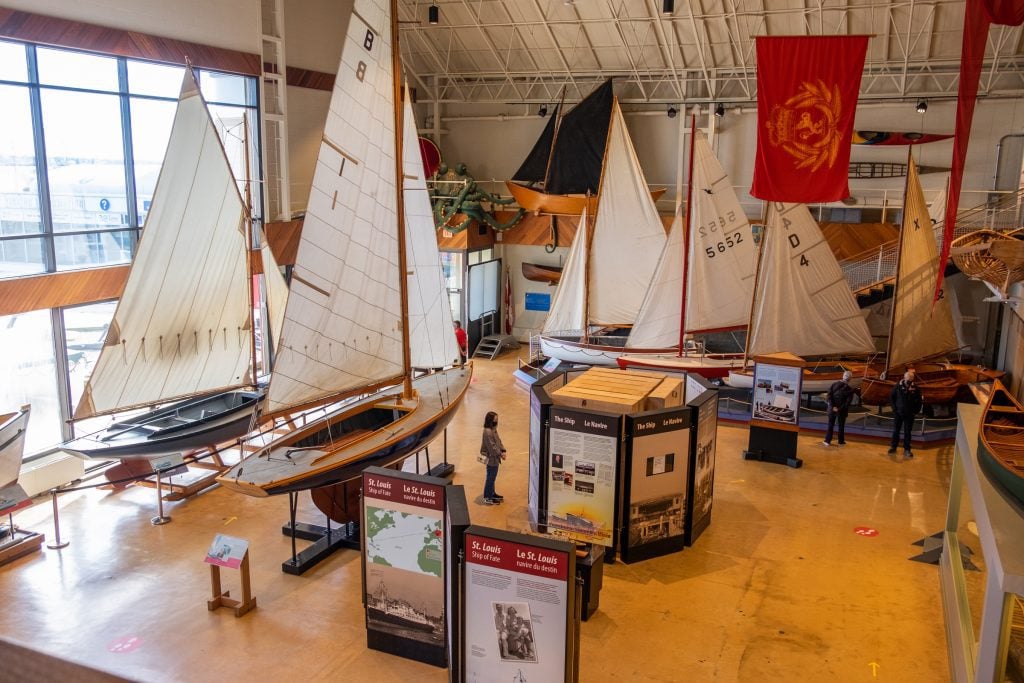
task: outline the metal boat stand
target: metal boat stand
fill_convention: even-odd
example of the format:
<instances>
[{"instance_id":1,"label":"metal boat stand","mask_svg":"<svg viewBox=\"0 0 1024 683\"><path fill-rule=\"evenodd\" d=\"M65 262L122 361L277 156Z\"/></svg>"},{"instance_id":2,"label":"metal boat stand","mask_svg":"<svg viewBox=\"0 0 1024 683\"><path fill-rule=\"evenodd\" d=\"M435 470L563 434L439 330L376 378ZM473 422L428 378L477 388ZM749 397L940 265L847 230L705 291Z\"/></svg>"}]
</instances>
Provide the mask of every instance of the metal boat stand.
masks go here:
<instances>
[{"instance_id":1,"label":"metal boat stand","mask_svg":"<svg viewBox=\"0 0 1024 683\"><path fill-rule=\"evenodd\" d=\"M338 550L345 548L357 550L362 549L358 523L350 522L332 529L330 518L325 515L326 526L296 522L296 511L299 492L289 492L289 522L282 527L282 533L291 538L292 557L282 563L282 572L294 575L301 575ZM301 551L297 551L296 539L313 541L313 544Z\"/></svg>"},{"instance_id":2,"label":"metal boat stand","mask_svg":"<svg viewBox=\"0 0 1024 683\"><path fill-rule=\"evenodd\" d=\"M56 488L51 490L52 497L54 528L54 540L46 544L46 548L54 550L61 549L69 545L69 541L62 541L60 533L59 515L57 499L58 491Z\"/></svg>"},{"instance_id":3,"label":"metal boat stand","mask_svg":"<svg viewBox=\"0 0 1024 683\"><path fill-rule=\"evenodd\" d=\"M443 435L443 462L431 467L430 463L429 446L425 448L426 455L427 475L446 479L453 476L455 471L454 465L449 463L448 459L447 436L447 427L444 428ZM419 464L417 454L417 469Z\"/></svg>"},{"instance_id":4,"label":"metal boat stand","mask_svg":"<svg viewBox=\"0 0 1024 683\"><path fill-rule=\"evenodd\" d=\"M172 518L168 515L164 515L163 500L162 481L161 477L162 471L161 469L156 469L156 487L158 506L158 515L151 518L151 525L163 525L172 521Z\"/></svg>"}]
</instances>

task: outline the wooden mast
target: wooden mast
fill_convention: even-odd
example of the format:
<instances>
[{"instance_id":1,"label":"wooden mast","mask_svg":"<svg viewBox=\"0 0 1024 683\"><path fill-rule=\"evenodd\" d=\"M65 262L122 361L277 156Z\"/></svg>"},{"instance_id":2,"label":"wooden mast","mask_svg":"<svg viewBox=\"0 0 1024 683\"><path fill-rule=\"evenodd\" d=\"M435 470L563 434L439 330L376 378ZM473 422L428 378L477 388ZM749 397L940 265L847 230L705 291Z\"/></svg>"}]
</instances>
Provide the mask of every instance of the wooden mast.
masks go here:
<instances>
[{"instance_id":1,"label":"wooden mast","mask_svg":"<svg viewBox=\"0 0 1024 683\"><path fill-rule=\"evenodd\" d=\"M613 97L613 101L607 130L601 169L597 198L594 204L595 208L593 212L594 216L590 216L590 211L585 212L587 219L581 229L587 229L587 221L593 221L596 229L597 207L598 209L603 188L607 164L608 148L613 123L612 118L619 109L617 97ZM590 252L592 248L593 235L588 232L586 235L588 240L587 244L584 283L584 319L583 342L589 343L589 328L590 322L589 311L590 277L591 267ZM588 209L591 203L589 191L588 190L585 205Z\"/></svg>"},{"instance_id":2,"label":"wooden mast","mask_svg":"<svg viewBox=\"0 0 1024 683\"><path fill-rule=\"evenodd\" d=\"M559 104L555 116L556 117L551 144L547 161L543 183L545 192L547 192L547 186L549 178L551 166L563 115L563 109L565 94L565 86L562 86Z\"/></svg>"},{"instance_id":3,"label":"wooden mast","mask_svg":"<svg viewBox=\"0 0 1024 683\"><path fill-rule=\"evenodd\" d=\"M690 161L689 161L686 215L685 223L683 227L683 256L680 323L678 357L682 357L684 353L685 321L686 317L688 280L689 250L689 241L692 210L693 184L694 160L696 125L696 114L691 114L691 120Z\"/></svg>"},{"instance_id":4,"label":"wooden mast","mask_svg":"<svg viewBox=\"0 0 1024 683\"><path fill-rule=\"evenodd\" d=\"M750 343L753 329L754 314L756 307L760 282L760 276L763 258L763 253L767 239L768 233L768 216L773 209L774 202L768 201L762 217L762 232L758 247L757 261L755 275L754 289L751 304L750 315L748 319L747 334L745 340L742 368L746 369L749 356Z\"/></svg>"},{"instance_id":5,"label":"wooden mast","mask_svg":"<svg viewBox=\"0 0 1024 683\"><path fill-rule=\"evenodd\" d=\"M403 398L411 398L413 394L411 374L411 357L409 335L408 270L406 250L404 204L404 173L402 144L404 109L401 103L401 63L399 49L399 24L397 14L397 0L390 0L391 43L392 53L395 155L395 179L398 256L398 268L400 276L400 291L403 358Z\"/></svg>"},{"instance_id":6,"label":"wooden mast","mask_svg":"<svg viewBox=\"0 0 1024 683\"><path fill-rule=\"evenodd\" d=\"M252 312L255 297L252 261L253 256L252 247L255 243L254 226L252 215L252 200L248 115L243 113L243 125L244 171L245 175L244 194L245 218L248 228L245 234L246 244L246 259L248 274L247 280L249 297L248 304L251 344L251 366L253 386L257 386L256 322ZM269 346L266 351L269 353Z\"/></svg>"},{"instance_id":7,"label":"wooden mast","mask_svg":"<svg viewBox=\"0 0 1024 683\"><path fill-rule=\"evenodd\" d=\"M892 353L893 334L895 325L896 307L900 285L900 268L903 252L903 239L907 218L906 210L910 176L911 170L910 166L913 162L912 157L913 146L909 146L908 153L907 172L904 191L904 206L897 247L897 252L889 331L887 340L885 364L881 376L887 377Z\"/></svg>"}]
</instances>

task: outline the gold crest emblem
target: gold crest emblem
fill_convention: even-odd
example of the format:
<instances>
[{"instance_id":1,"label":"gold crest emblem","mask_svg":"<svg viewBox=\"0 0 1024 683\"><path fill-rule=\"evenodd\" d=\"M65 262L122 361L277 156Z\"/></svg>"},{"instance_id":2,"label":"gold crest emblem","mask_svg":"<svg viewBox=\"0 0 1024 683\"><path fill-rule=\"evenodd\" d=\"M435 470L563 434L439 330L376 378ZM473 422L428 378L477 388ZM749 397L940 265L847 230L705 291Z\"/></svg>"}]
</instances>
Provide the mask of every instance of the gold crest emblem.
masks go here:
<instances>
[{"instance_id":1,"label":"gold crest emblem","mask_svg":"<svg viewBox=\"0 0 1024 683\"><path fill-rule=\"evenodd\" d=\"M833 167L837 159L843 134L838 129L838 120L842 110L839 86L830 87L819 79L816 83L802 82L799 91L783 104L773 106L766 124L769 135L769 143L774 147L780 147L795 159L797 170L809 167L812 172L825 165L829 168Z\"/></svg>"}]
</instances>

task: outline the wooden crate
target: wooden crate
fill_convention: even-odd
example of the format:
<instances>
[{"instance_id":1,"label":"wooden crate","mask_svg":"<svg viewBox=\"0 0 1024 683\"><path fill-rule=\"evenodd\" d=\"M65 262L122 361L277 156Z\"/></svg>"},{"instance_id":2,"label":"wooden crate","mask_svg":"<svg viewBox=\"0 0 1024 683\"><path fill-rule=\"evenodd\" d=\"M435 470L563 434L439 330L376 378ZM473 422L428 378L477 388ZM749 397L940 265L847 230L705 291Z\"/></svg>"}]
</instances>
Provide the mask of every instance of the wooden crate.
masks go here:
<instances>
[{"instance_id":1,"label":"wooden crate","mask_svg":"<svg viewBox=\"0 0 1024 683\"><path fill-rule=\"evenodd\" d=\"M684 387L681 379L675 378L666 378L647 396L646 403L646 410L655 410L683 406L684 394Z\"/></svg>"},{"instance_id":2,"label":"wooden crate","mask_svg":"<svg viewBox=\"0 0 1024 683\"><path fill-rule=\"evenodd\" d=\"M551 394L556 405L623 414L630 414L643 411L646 397L663 381L656 377L644 377L621 371L598 368L594 368L579 376Z\"/></svg>"}]
</instances>

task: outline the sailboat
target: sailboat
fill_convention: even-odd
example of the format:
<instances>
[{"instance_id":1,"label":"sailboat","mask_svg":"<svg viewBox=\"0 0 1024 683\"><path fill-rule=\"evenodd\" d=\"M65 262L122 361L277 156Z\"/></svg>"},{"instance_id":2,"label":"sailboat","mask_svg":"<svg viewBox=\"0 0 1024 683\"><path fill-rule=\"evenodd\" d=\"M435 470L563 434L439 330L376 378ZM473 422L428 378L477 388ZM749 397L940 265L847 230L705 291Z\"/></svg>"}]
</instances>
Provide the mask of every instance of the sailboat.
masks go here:
<instances>
[{"instance_id":1,"label":"sailboat","mask_svg":"<svg viewBox=\"0 0 1024 683\"><path fill-rule=\"evenodd\" d=\"M609 329L626 328L634 323L666 242L665 230L649 193L617 101L613 101L612 113L596 215L590 228L591 211L585 207L540 337L542 351L545 355L568 362L609 365L623 352L626 336L603 333Z\"/></svg>"},{"instance_id":2,"label":"sailboat","mask_svg":"<svg viewBox=\"0 0 1024 683\"><path fill-rule=\"evenodd\" d=\"M421 162L414 165L416 139L409 96L401 109L397 75L398 33L394 2L384 6L372 0L355 0L317 160L305 223L298 250L275 364L268 389L266 412L274 414L350 396L353 400L241 461L217 480L227 488L253 496L267 496L344 483L358 477L365 467L394 465L438 435L453 417L469 385L472 366L457 366L413 378L413 367L447 366L457 357ZM412 215L419 216L423 224L413 225ZM404 130L405 143L399 145L398 134Z\"/></svg>"},{"instance_id":3,"label":"sailboat","mask_svg":"<svg viewBox=\"0 0 1024 683\"><path fill-rule=\"evenodd\" d=\"M597 209L597 194L601 177L613 103L612 80L610 78L562 117L562 102L557 106L540 136L521 166L506 185L518 204L527 211L550 214L580 216L585 207L592 217ZM655 202L666 190L659 189L650 193Z\"/></svg>"},{"instance_id":4,"label":"sailboat","mask_svg":"<svg viewBox=\"0 0 1024 683\"><path fill-rule=\"evenodd\" d=\"M252 272L250 263L251 217L232 174L229 162L190 66L186 68L163 164L137 252L100 353L73 417L77 420L155 406L165 406L114 423L102 431L65 442L60 448L83 457L140 458L197 448L233 439L251 430L263 393L257 386ZM267 245L260 254L271 301L287 288ZM271 309L271 329L276 330L280 313Z\"/></svg>"},{"instance_id":5,"label":"sailboat","mask_svg":"<svg viewBox=\"0 0 1024 683\"><path fill-rule=\"evenodd\" d=\"M1000 381L996 380L992 388L986 405L982 414L979 438L978 456L980 464L1022 504L1024 504L1024 407L1005 387Z\"/></svg>"},{"instance_id":6,"label":"sailboat","mask_svg":"<svg viewBox=\"0 0 1024 683\"><path fill-rule=\"evenodd\" d=\"M747 357L786 351L801 356L844 356L873 353L874 343L848 283L819 227L804 204L770 202L762 238L747 340ZM803 392L825 391L847 367L837 363L805 370L802 385ZM753 386L753 372L729 371L726 381L732 387L749 388Z\"/></svg>"},{"instance_id":7,"label":"sailboat","mask_svg":"<svg viewBox=\"0 0 1024 683\"><path fill-rule=\"evenodd\" d=\"M681 216L677 214L656 271L626 345L626 352L617 359L619 366L695 372L709 378L724 377L730 369L742 367L742 354L705 354L700 347L687 350L683 335L719 332L742 328L747 322L755 275L756 253L751 229L728 178L706 138L694 125L691 146L690 188L685 233ZM638 351L644 348L661 348L677 344L673 353Z\"/></svg>"},{"instance_id":8,"label":"sailboat","mask_svg":"<svg viewBox=\"0 0 1024 683\"><path fill-rule=\"evenodd\" d=\"M31 407L27 405L21 407L18 411L0 415L0 491L17 484L22 463L25 436Z\"/></svg>"},{"instance_id":9,"label":"sailboat","mask_svg":"<svg viewBox=\"0 0 1024 683\"><path fill-rule=\"evenodd\" d=\"M872 376L869 368L862 382L861 399L867 405L882 405L888 403L893 388L912 363L918 375L917 383L925 403L940 404L952 402L967 382L990 381L1001 374L978 367L937 363L918 364L923 359L934 358L956 350L959 346L949 302L944 296L933 304L934 284L937 278L938 252L932 224L924 198L916 166L909 157L903 219L897 255L896 276L892 302L892 313L885 365L877 376Z\"/></svg>"}]
</instances>

